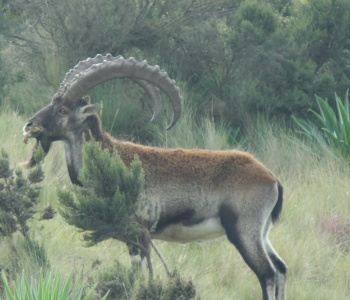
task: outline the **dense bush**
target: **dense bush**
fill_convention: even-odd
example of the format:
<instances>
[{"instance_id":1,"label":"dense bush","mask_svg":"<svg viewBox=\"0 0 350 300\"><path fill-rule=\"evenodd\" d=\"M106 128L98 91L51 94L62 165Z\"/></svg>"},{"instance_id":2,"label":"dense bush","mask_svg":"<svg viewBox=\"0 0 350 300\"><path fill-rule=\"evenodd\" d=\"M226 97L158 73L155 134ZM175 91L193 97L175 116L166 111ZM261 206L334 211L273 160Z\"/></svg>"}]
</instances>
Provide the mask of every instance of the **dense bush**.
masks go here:
<instances>
[{"instance_id":1,"label":"dense bush","mask_svg":"<svg viewBox=\"0 0 350 300\"><path fill-rule=\"evenodd\" d=\"M131 239L140 232L141 228L136 222L133 217L135 212L142 204L140 197L144 182L144 175L141 163L136 156L132 163L129 171L117 153L110 154L108 149L102 150L99 142L92 139L84 144L83 155L83 166L79 174L79 179L83 186L72 186L72 190L59 190L58 196L61 205L60 212L67 222L86 232L84 239L92 245L107 239L113 238L125 242Z\"/></svg>"},{"instance_id":2,"label":"dense bush","mask_svg":"<svg viewBox=\"0 0 350 300\"><path fill-rule=\"evenodd\" d=\"M6 76L0 80L3 90L0 94L2 103L5 99L22 112L30 114L47 103L67 71L79 61L97 53L110 52L115 55L134 56L138 59L145 59L166 69L172 77L186 83L187 91L199 115L210 110L215 119L224 119L232 126L243 125L258 112L278 118L289 118L292 114L305 117L309 108L316 108L313 98L315 93L324 98L331 96L334 91L342 95L350 85L349 20L350 3L346 0L310 0L306 1L274 0L257 1L245 0L195 1L191 0L169 1L106 1L55 1L51 0L27 1L21 0L11 1L1 0L2 16L0 31L3 40L1 69ZM119 83L92 92L96 101L103 101L104 107L102 112L105 129L120 133L144 136L146 118L140 117L139 101L143 102L141 92L129 93L129 88L122 88ZM136 99L129 109L125 109L125 103L129 105L130 99Z\"/></svg>"},{"instance_id":3,"label":"dense bush","mask_svg":"<svg viewBox=\"0 0 350 300\"><path fill-rule=\"evenodd\" d=\"M98 284L96 288L98 295L104 295L108 293L107 299L113 300L115 299L124 300L133 299L133 296L136 292L137 282L140 278L139 270L135 268L127 268L118 262L105 271L100 273L98 276Z\"/></svg>"},{"instance_id":4,"label":"dense bush","mask_svg":"<svg viewBox=\"0 0 350 300\"><path fill-rule=\"evenodd\" d=\"M35 153L35 159L38 164L35 168L28 173L26 178L21 169L14 170L10 168L10 164L9 155L1 148L0 163L0 241L7 239L11 253L10 263L5 264L1 261L0 269L6 269L11 277L23 268L20 265L21 256L25 253L27 264L32 263L40 268L46 269L50 268L50 263L45 249L43 245L35 240L35 235L30 233L30 222L38 211L37 206L41 187L37 185L42 182L44 178L42 168L40 163L43 158L43 151L40 146ZM18 242L14 242L14 237L17 231L22 235Z\"/></svg>"},{"instance_id":5,"label":"dense bush","mask_svg":"<svg viewBox=\"0 0 350 300\"><path fill-rule=\"evenodd\" d=\"M130 299L135 300L152 300L156 299L163 300L187 300L194 299L196 293L195 288L191 280L186 280L183 278L176 272L172 277L162 280L160 278L147 280L143 275L135 269L127 268L118 263L106 271L99 274L98 278L99 282L96 288L97 293L100 295L105 295L108 291L108 295L106 299L115 300L113 299L124 300Z\"/></svg>"},{"instance_id":6,"label":"dense bush","mask_svg":"<svg viewBox=\"0 0 350 300\"><path fill-rule=\"evenodd\" d=\"M40 164L29 173L27 178L25 178L21 169L16 169L15 173L10 167L10 163L8 155L3 148L1 151L0 164L0 236L11 236L18 230L25 238L29 238L29 228L27 223L31 220L36 211L35 207L38 200L40 188L36 185L44 180L44 176ZM43 157L43 152L39 152L37 151L35 156L38 163Z\"/></svg>"},{"instance_id":7,"label":"dense bush","mask_svg":"<svg viewBox=\"0 0 350 300\"><path fill-rule=\"evenodd\" d=\"M195 288L191 280L186 281L180 277L176 274L174 277L170 278L166 284L158 280L151 280L148 285L141 286L136 295L134 300L151 300L155 299L166 300L187 300L194 299L195 295Z\"/></svg>"}]
</instances>

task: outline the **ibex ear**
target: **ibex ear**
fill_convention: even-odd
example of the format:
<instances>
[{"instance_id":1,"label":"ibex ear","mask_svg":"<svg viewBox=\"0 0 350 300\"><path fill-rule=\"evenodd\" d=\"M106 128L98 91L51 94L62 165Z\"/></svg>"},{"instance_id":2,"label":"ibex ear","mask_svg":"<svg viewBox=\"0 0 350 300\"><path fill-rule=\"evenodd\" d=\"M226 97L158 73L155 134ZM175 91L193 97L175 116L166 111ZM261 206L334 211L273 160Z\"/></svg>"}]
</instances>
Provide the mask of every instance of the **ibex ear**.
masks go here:
<instances>
[{"instance_id":1,"label":"ibex ear","mask_svg":"<svg viewBox=\"0 0 350 300\"><path fill-rule=\"evenodd\" d=\"M81 122L85 121L86 118L90 116L98 113L100 107L99 104L95 103L96 104L89 104L79 108L78 110L77 117Z\"/></svg>"},{"instance_id":2,"label":"ibex ear","mask_svg":"<svg viewBox=\"0 0 350 300\"><path fill-rule=\"evenodd\" d=\"M88 104L92 103L91 102L90 96L86 95L88 96L85 96L83 97L87 103Z\"/></svg>"}]
</instances>

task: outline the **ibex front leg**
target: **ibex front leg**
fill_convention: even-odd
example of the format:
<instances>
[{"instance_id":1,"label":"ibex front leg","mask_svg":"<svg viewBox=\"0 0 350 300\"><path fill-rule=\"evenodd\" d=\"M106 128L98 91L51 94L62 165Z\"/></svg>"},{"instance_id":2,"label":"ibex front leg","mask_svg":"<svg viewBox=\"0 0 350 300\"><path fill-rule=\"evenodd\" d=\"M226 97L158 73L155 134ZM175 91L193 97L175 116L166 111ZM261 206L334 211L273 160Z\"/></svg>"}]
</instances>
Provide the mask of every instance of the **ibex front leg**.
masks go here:
<instances>
[{"instance_id":1,"label":"ibex front leg","mask_svg":"<svg viewBox=\"0 0 350 300\"><path fill-rule=\"evenodd\" d=\"M147 267L151 278L153 278L153 268L151 260L151 253L150 240L147 236L143 236L137 240L139 241L137 242L128 239L127 244L129 251L130 258L132 266L137 267L139 270L140 268L145 275L146 272Z\"/></svg>"}]
</instances>

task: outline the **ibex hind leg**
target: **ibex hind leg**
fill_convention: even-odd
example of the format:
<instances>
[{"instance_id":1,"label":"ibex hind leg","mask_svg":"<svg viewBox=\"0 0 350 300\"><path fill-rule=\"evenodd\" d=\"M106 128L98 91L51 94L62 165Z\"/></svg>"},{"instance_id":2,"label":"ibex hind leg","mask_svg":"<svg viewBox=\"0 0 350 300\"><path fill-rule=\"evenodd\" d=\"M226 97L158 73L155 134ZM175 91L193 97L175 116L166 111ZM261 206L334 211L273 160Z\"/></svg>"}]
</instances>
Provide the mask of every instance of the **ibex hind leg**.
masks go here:
<instances>
[{"instance_id":1,"label":"ibex hind leg","mask_svg":"<svg viewBox=\"0 0 350 300\"><path fill-rule=\"evenodd\" d=\"M276 270L276 300L284 300L286 296L285 294L286 288L286 283L287 267L283 260L282 260L272 246L266 234L265 239L265 247L270 258Z\"/></svg>"},{"instance_id":2,"label":"ibex hind leg","mask_svg":"<svg viewBox=\"0 0 350 300\"><path fill-rule=\"evenodd\" d=\"M256 218L240 217L234 212L226 207L220 210L220 215L222 224L226 231L226 235L231 243L234 244L247 264L253 271L259 279L262 290L263 300L275 300L276 288L276 270L265 247L265 243L261 234L262 230Z\"/></svg>"}]
</instances>

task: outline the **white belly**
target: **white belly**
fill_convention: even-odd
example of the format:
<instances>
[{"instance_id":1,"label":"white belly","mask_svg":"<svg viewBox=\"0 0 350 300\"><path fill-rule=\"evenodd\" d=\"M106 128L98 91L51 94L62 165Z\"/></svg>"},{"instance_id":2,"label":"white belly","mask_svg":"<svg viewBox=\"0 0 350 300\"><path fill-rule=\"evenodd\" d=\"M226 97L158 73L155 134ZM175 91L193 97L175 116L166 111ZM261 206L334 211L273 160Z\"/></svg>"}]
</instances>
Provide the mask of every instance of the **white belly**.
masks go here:
<instances>
[{"instance_id":1,"label":"white belly","mask_svg":"<svg viewBox=\"0 0 350 300\"><path fill-rule=\"evenodd\" d=\"M225 234L225 231L221 224L220 218L210 218L198 224L191 226L186 226L179 224L170 225L165 228L159 233L155 234L151 233L151 239L157 239L171 242L175 242L184 243L196 241L203 241L213 239L221 236Z\"/></svg>"}]
</instances>

